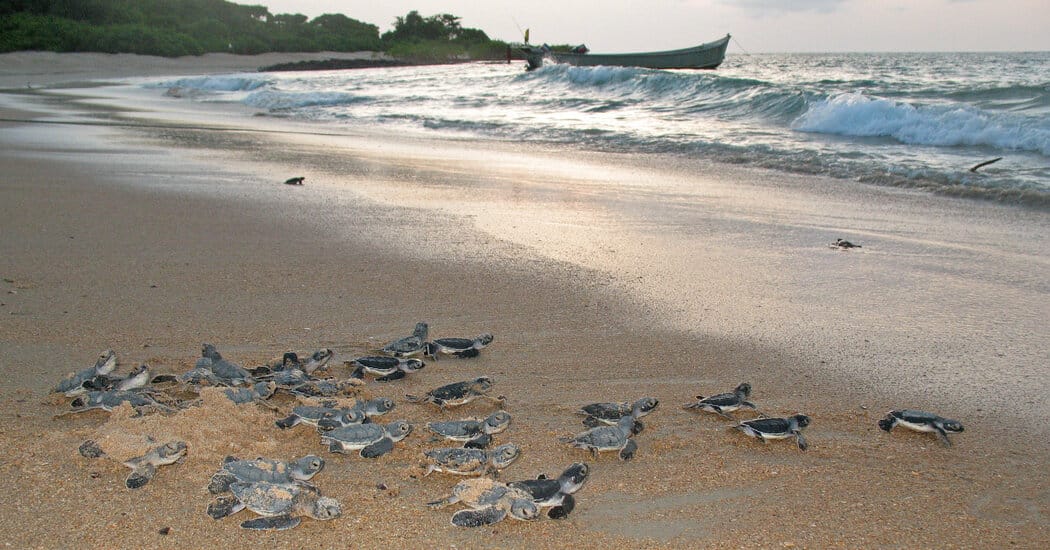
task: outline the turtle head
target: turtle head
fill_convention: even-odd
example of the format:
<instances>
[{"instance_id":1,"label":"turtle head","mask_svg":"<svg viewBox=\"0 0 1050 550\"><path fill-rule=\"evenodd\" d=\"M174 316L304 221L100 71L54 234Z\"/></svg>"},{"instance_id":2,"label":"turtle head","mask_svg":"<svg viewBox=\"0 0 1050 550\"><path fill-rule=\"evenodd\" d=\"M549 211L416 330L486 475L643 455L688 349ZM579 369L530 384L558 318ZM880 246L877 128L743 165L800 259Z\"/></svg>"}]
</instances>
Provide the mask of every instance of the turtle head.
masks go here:
<instances>
[{"instance_id":1,"label":"turtle head","mask_svg":"<svg viewBox=\"0 0 1050 550\"><path fill-rule=\"evenodd\" d=\"M516 499L512 501L510 509L510 516L515 519L519 520L528 521L537 519L539 516L539 510L535 502L529 499Z\"/></svg>"},{"instance_id":2,"label":"turtle head","mask_svg":"<svg viewBox=\"0 0 1050 550\"><path fill-rule=\"evenodd\" d=\"M396 441L400 441L406 437L412 432L413 426L409 423L407 421L399 420L388 425L386 430L390 437Z\"/></svg>"},{"instance_id":3,"label":"turtle head","mask_svg":"<svg viewBox=\"0 0 1050 550\"><path fill-rule=\"evenodd\" d=\"M958 421L950 419L943 419L941 423L941 427L947 432L956 433L963 432L964 430L962 424Z\"/></svg>"},{"instance_id":4,"label":"turtle head","mask_svg":"<svg viewBox=\"0 0 1050 550\"><path fill-rule=\"evenodd\" d=\"M158 454L161 459L173 462L184 455L188 449L187 443L185 441L177 440L169 442L158 448Z\"/></svg>"},{"instance_id":5,"label":"turtle head","mask_svg":"<svg viewBox=\"0 0 1050 550\"><path fill-rule=\"evenodd\" d=\"M336 518L341 515L341 507L338 501L330 497L319 497L313 505L304 511L311 517L318 520L328 520Z\"/></svg>"},{"instance_id":6,"label":"turtle head","mask_svg":"<svg viewBox=\"0 0 1050 550\"><path fill-rule=\"evenodd\" d=\"M413 335L423 341L427 340L428 332L428 324L425 322L418 322L414 328Z\"/></svg>"},{"instance_id":7,"label":"turtle head","mask_svg":"<svg viewBox=\"0 0 1050 550\"><path fill-rule=\"evenodd\" d=\"M412 372L417 371L425 367L425 362L419 359L411 358L403 361L400 366L404 371L408 372Z\"/></svg>"},{"instance_id":8,"label":"turtle head","mask_svg":"<svg viewBox=\"0 0 1050 550\"><path fill-rule=\"evenodd\" d=\"M480 391L485 391L491 388L493 383L490 377L486 376L482 376L475 379L473 383Z\"/></svg>"},{"instance_id":9,"label":"turtle head","mask_svg":"<svg viewBox=\"0 0 1050 550\"><path fill-rule=\"evenodd\" d=\"M276 383L273 381L266 382L257 382L252 388L258 393L261 398L266 399L272 396L276 390Z\"/></svg>"},{"instance_id":10,"label":"turtle head","mask_svg":"<svg viewBox=\"0 0 1050 550\"><path fill-rule=\"evenodd\" d=\"M117 361L116 354L112 349L101 352L95 363L94 367L96 374L107 375L116 369Z\"/></svg>"},{"instance_id":11,"label":"turtle head","mask_svg":"<svg viewBox=\"0 0 1050 550\"><path fill-rule=\"evenodd\" d=\"M797 414L791 417L797 424L799 428L803 428L807 426L811 423L811 418L805 415L801 414Z\"/></svg>"},{"instance_id":12,"label":"turtle head","mask_svg":"<svg viewBox=\"0 0 1050 550\"><path fill-rule=\"evenodd\" d=\"M214 360L219 360L222 358L215 346L209 343L202 343L202 357Z\"/></svg>"},{"instance_id":13,"label":"turtle head","mask_svg":"<svg viewBox=\"0 0 1050 550\"><path fill-rule=\"evenodd\" d=\"M577 462L570 465L562 474L559 479L561 487L561 492L568 494L576 492L585 482L589 474L589 466L585 463Z\"/></svg>"},{"instance_id":14,"label":"turtle head","mask_svg":"<svg viewBox=\"0 0 1050 550\"><path fill-rule=\"evenodd\" d=\"M635 402L632 407L632 413L635 417L642 416L656 409L660 402L656 398L650 397L644 397Z\"/></svg>"},{"instance_id":15,"label":"turtle head","mask_svg":"<svg viewBox=\"0 0 1050 550\"><path fill-rule=\"evenodd\" d=\"M484 423L484 431L487 433L498 433L504 431L509 425L511 421L511 415L503 410L498 410L487 417Z\"/></svg>"},{"instance_id":16,"label":"turtle head","mask_svg":"<svg viewBox=\"0 0 1050 550\"><path fill-rule=\"evenodd\" d=\"M494 335L490 333L482 333L475 338L474 341L475 346L479 347L483 347L489 345L494 339Z\"/></svg>"},{"instance_id":17,"label":"turtle head","mask_svg":"<svg viewBox=\"0 0 1050 550\"><path fill-rule=\"evenodd\" d=\"M508 443L497 447L491 452L491 460L493 467L500 469L505 468L515 461L521 455L521 448L517 445Z\"/></svg>"},{"instance_id":18,"label":"turtle head","mask_svg":"<svg viewBox=\"0 0 1050 550\"><path fill-rule=\"evenodd\" d=\"M745 382L738 385L734 391L735 395L745 398L749 397L751 390L751 385Z\"/></svg>"},{"instance_id":19,"label":"turtle head","mask_svg":"<svg viewBox=\"0 0 1050 550\"><path fill-rule=\"evenodd\" d=\"M366 414L371 415L382 415L394 409L395 404L390 398L377 398L367 401L363 409Z\"/></svg>"},{"instance_id":20,"label":"turtle head","mask_svg":"<svg viewBox=\"0 0 1050 550\"><path fill-rule=\"evenodd\" d=\"M292 463L291 474L295 479L304 480L308 480L322 470L325 465L324 459L315 455L308 455Z\"/></svg>"}]
</instances>

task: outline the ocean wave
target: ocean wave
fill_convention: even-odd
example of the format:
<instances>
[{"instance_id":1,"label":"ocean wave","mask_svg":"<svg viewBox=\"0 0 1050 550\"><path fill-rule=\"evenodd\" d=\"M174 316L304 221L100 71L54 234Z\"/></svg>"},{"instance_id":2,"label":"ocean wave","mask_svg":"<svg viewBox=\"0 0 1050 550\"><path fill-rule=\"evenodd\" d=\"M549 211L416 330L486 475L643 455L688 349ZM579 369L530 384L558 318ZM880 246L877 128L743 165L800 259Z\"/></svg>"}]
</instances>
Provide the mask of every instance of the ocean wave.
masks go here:
<instances>
[{"instance_id":1,"label":"ocean wave","mask_svg":"<svg viewBox=\"0 0 1050 550\"><path fill-rule=\"evenodd\" d=\"M794 129L804 132L863 137L889 137L906 144L949 147L954 146L985 146L1003 150L1035 152L1050 157L1050 123L1044 117L1035 118L1008 112L994 112L958 104L915 105L908 103L869 97L859 92L841 94L814 102L793 124Z\"/></svg>"},{"instance_id":2,"label":"ocean wave","mask_svg":"<svg viewBox=\"0 0 1050 550\"><path fill-rule=\"evenodd\" d=\"M231 75L209 76L186 77L149 84L150 87L167 88L177 88L213 92L235 92L252 91L271 84L271 80L255 76Z\"/></svg>"},{"instance_id":3,"label":"ocean wave","mask_svg":"<svg viewBox=\"0 0 1050 550\"><path fill-rule=\"evenodd\" d=\"M369 97L342 92L327 92L323 91L305 92L285 92L273 90L261 90L250 94L241 101L248 106L273 110L295 109L309 107L337 106L370 101Z\"/></svg>"}]
</instances>

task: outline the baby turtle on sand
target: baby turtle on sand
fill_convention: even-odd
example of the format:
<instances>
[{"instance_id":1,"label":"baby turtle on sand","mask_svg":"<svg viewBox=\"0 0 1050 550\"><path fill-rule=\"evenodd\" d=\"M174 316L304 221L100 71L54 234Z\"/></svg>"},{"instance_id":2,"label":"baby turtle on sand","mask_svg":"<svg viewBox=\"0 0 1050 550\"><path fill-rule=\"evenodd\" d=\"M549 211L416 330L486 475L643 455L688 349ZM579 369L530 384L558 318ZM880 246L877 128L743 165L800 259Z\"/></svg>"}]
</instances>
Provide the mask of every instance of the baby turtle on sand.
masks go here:
<instances>
[{"instance_id":1,"label":"baby turtle on sand","mask_svg":"<svg viewBox=\"0 0 1050 550\"><path fill-rule=\"evenodd\" d=\"M148 483L155 475L158 467L175 463L187 453L187 444L183 441L171 441L150 450L144 455L127 460L123 464L132 470L125 482L126 487L130 489L140 488Z\"/></svg>"},{"instance_id":2,"label":"baby turtle on sand","mask_svg":"<svg viewBox=\"0 0 1050 550\"><path fill-rule=\"evenodd\" d=\"M396 405L390 398L374 398L366 401L355 401L352 408L361 410L370 418L383 415L394 409Z\"/></svg>"},{"instance_id":3,"label":"baby turtle on sand","mask_svg":"<svg viewBox=\"0 0 1050 550\"><path fill-rule=\"evenodd\" d=\"M423 452L428 462L424 477L435 471L457 475L474 476L490 473L496 473L512 464L521 454L521 448L514 444L505 444L488 451L482 449L464 448L459 447L434 449Z\"/></svg>"},{"instance_id":4,"label":"baby turtle on sand","mask_svg":"<svg viewBox=\"0 0 1050 550\"><path fill-rule=\"evenodd\" d=\"M229 388L223 391L229 399L235 403L239 404L243 404L255 401L262 401L267 399L272 396L276 389L276 384L272 381L267 382L258 382L249 387L233 388Z\"/></svg>"},{"instance_id":5,"label":"baby turtle on sand","mask_svg":"<svg viewBox=\"0 0 1050 550\"><path fill-rule=\"evenodd\" d=\"M253 483L262 481L279 484L286 484L309 480L324 468L325 462L321 457L314 455L308 455L293 462L288 462L264 458L258 458L251 460L241 460L231 456L225 458L221 467L212 477L207 490L212 494L226 493L234 483Z\"/></svg>"},{"instance_id":6,"label":"baby turtle on sand","mask_svg":"<svg viewBox=\"0 0 1050 550\"><path fill-rule=\"evenodd\" d=\"M53 391L57 393L62 393L69 397L73 397L85 393L89 390L83 387L83 383L98 376L106 376L113 372L117 365L117 356L113 350L106 350L101 352L93 366L87 368L69 375L58 384Z\"/></svg>"},{"instance_id":7,"label":"baby turtle on sand","mask_svg":"<svg viewBox=\"0 0 1050 550\"><path fill-rule=\"evenodd\" d=\"M578 462L572 464L555 480L542 475L535 479L509 482L507 486L524 490L530 494L537 505L540 509L548 508L548 517L552 519L563 519L574 509L575 501L573 496L584 484L589 474L589 466L584 463Z\"/></svg>"},{"instance_id":8,"label":"baby turtle on sand","mask_svg":"<svg viewBox=\"0 0 1050 550\"><path fill-rule=\"evenodd\" d=\"M861 248L862 246L843 239L838 237L835 242L830 244L829 247L837 249L846 250L854 248Z\"/></svg>"},{"instance_id":9,"label":"baby turtle on sand","mask_svg":"<svg viewBox=\"0 0 1050 550\"><path fill-rule=\"evenodd\" d=\"M366 424L352 425L334 429L323 433L321 437L321 445L328 445L329 451L335 453L347 453L358 449L360 456L366 458L375 458L393 451L394 443L403 439L411 433L412 425L404 421L396 421L386 425L374 424Z\"/></svg>"},{"instance_id":10,"label":"baby turtle on sand","mask_svg":"<svg viewBox=\"0 0 1050 550\"><path fill-rule=\"evenodd\" d=\"M208 509L209 515L217 520L236 513L245 508L263 517L242 522L241 527L245 529L260 530L282 530L294 528L301 523L301 517L305 516L320 520L329 520L339 517L341 513L340 504L333 498L321 496L319 491L312 486L301 484L280 484L261 481L253 483L234 483L229 487L234 497L217 499Z\"/></svg>"},{"instance_id":11,"label":"baby turtle on sand","mask_svg":"<svg viewBox=\"0 0 1050 550\"><path fill-rule=\"evenodd\" d=\"M108 391L91 391L73 400L71 404L72 410L62 414L78 413L96 409L100 409L109 412L126 402L140 413L153 409L165 412L170 412L174 409L160 403L145 393L137 391L128 391L110 390Z\"/></svg>"},{"instance_id":12,"label":"baby turtle on sand","mask_svg":"<svg viewBox=\"0 0 1050 550\"><path fill-rule=\"evenodd\" d=\"M484 419L469 419L438 422L431 422L426 424L427 429L434 433L451 440L466 443L465 447L476 448L486 448L491 441L493 434L504 432L511 422L511 415L505 411L500 410L493 413Z\"/></svg>"},{"instance_id":13,"label":"baby turtle on sand","mask_svg":"<svg viewBox=\"0 0 1050 550\"><path fill-rule=\"evenodd\" d=\"M305 397L335 397L341 395L351 394L356 392L358 388L364 384L361 380L349 379L341 380L334 378L327 378L325 379L310 379L287 390L292 394Z\"/></svg>"},{"instance_id":14,"label":"baby turtle on sand","mask_svg":"<svg viewBox=\"0 0 1050 550\"><path fill-rule=\"evenodd\" d=\"M744 407L756 409L755 405L747 400L751 392L751 386L747 383L741 383L731 392L714 395L709 397L697 396L698 402L684 405L684 409L697 409L717 414L728 419L733 419L727 413L732 412Z\"/></svg>"},{"instance_id":15,"label":"baby turtle on sand","mask_svg":"<svg viewBox=\"0 0 1050 550\"><path fill-rule=\"evenodd\" d=\"M932 413L915 410L904 409L890 411L884 419L878 421L878 427L887 432L891 431L894 426L898 424L914 431L935 433L946 447L952 446L947 433L958 433L964 431L962 424L958 421L941 417Z\"/></svg>"},{"instance_id":16,"label":"baby turtle on sand","mask_svg":"<svg viewBox=\"0 0 1050 550\"><path fill-rule=\"evenodd\" d=\"M417 323L411 336L403 337L388 344L382 348L383 352L396 357L408 357L419 354L424 352L426 348L426 341L428 333L428 324L424 322Z\"/></svg>"},{"instance_id":17,"label":"baby turtle on sand","mask_svg":"<svg viewBox=\"0 0 1050 550\"><path fill-rule=\"evenodd\" d=\"M295 407L288 417L275 421L276 426L282 429L287 429L302 423L316 427L320 431L325 431L344 426L363 423L367 421L368 417L362 409L328 406L323 405L319 406L304 405Z\"/></svg>"},{"instance_id":18,"label":"baby turtle on sand","mask_svg":"<svg viewBox=\"0 0 1050 550\"><path fill-rule=\"evenodd\" d=\"M462 503L471 509L456 511L451 520L453 525L463 527L478 527L497 523L508 517L519 520L533 520L539 518L539 509L529 493L521 489L511 487L488 478L475 478L459 482L448 497L426 504L432 508L440 508L457 503Z\"/></svg>"},{"instance_id":19,"label":"baby turtle on sand","mask_svg":"<svg viewBox=\"0 0 1050 550\"><path fill-rule=\"evenodd\" d=\"M217 377L225 383L231 385L253 384L255 381L247 371L241 367L224 359L213 344L205 343L202 346L202 354L195 364L196 368L209 370Z\"/></svg>"},{"instance_id":20,"label":"baby turtle on sand","mask_svg":"<svg viewBox=\"0 0 1050 550\"><path fill-rule=\"evenodd\" d=\"M485 394L491 389L493 382L489 377L484 376L471 380L449 384L432 390L423 396L405 395L408 400L415 403L429 402L443 408L462 405L479 398L485 398L501 405L506 401L503 396L493 398Z\"/></svg>"},{"instance_id":21,"label":"baby turtle on sand","mask_svg":"<svg viewBox=\"0 0 1050 550\"><path fill-rule=\"evenodd\" d=\"M304 176L293 177L288 179L284 181L285 184L292 185L303 185L305 178Z\"/></svg>"},{"instance_id":22,"label":"baby turtle on sand","mask_svg":"<svg viewBox=\"0 0 1050 550\"><path fill-rule=\"evenodd\" d=\"M785 418L772 418L764 417L741 422L734 427L749 436L761 439L764 442L771 439L784 439L794 437L800 450L805 451L808 445L805 439L801 433L801 429L812 423L810 417L800 414Z\"/></svg>"},{"instance_id":23,"label":"baby turtle on sand","mask_svg":"<svg viewBox=\"0 0 1050 550\"><path fill-rule=\"evenodd\" d=\"M650 413L658 407L659 401L652 397L643 397L632 403L625 402L619 403L602 402L584 405L577 413L585 416L584 425L594 427L602 424L613 425L617 424L621 418L630 415L637 419Z\"/></svg>"},{"instance_id":24,"label":"baby turtle on sand","mask_svg":"<svg viewBox=\"0 0 1050 550\"><path fill-rule=\"evenodd\" d=\"M403 358L384 356L367 356L357 358L351 361L347 361L345 364L356 368L351 375L354 378L361 379L365 373L377 376L376 381L385 382L404 378L406 374L417 371L425 367L425 363L421 360L413 358Z\"/></svg>"},{"instance_id":25,"label":"baby turtle on sand","mask_svg":"<svg viewBox=\"0 0 1050 550\"><path fill-rule=\"evenodd\" d=\"M484 333L473 339L463 338L446 338L436 339L426 344L425 355L432 357L437 360L440 354L450 355L461 358L469 358L479 356L479 351L488 345L493 341L494 337L491 333Z\"/></svg>"},{"instance_id":26,"label":"baby turtle on sand","mask_svg":"<svg viewBox=\"0 0 1050 550\"><path fill-rule=\"evenodd\" d=\"M637 448L637 443L630 437L640 431L641 427L639 422L630 414L621 418L615 426L598 426L572 437L560 438L561 442L571 444L575 447L591 451L593 457L597 458L599 453L603 451L618 451L621 460L628 460L632 459Z\"/></svg>"}]
</instances>

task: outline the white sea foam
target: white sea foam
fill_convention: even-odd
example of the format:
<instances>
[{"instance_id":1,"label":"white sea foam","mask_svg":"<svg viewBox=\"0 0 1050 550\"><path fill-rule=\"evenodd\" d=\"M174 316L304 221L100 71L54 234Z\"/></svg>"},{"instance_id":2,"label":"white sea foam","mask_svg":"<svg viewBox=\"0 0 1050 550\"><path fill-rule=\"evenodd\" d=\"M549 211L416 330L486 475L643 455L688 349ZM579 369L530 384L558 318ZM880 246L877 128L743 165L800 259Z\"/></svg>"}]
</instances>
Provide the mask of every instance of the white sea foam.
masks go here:
<instances>
[{"instance_id":1,"label":"white sea foam","mask_svg":"<svg viewBox=\"0 0 1050 550\"><path fill-rule=\"evenodd\" d=\"M341 92L285 92L273 90L260 90L250 94L242 100L243 103L252 107L275 110L322 106L334 106L348 104L368 99L357 95Z\"/></svg>"},{"instance_id":2,"label":"white sea foam","mask_svg":"<svg viewBox=\"0 0 1050 550\"><path fill-rule=\"evenodd\" d=\"M179 88L212 92L227 92L250 91L269 85L271 80L257 76L237 75L219 75L213 76L185 77L161 82L149 85L153 87L166 88Z\"/></svg>"}]
</instances>

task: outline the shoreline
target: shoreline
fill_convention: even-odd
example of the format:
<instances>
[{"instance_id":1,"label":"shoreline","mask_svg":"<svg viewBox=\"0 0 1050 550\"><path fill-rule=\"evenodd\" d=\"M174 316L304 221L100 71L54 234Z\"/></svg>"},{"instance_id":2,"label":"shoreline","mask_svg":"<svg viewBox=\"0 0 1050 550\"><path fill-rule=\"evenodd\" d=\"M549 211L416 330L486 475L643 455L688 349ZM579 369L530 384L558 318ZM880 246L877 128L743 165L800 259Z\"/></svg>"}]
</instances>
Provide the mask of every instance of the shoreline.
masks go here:
<instances>
[{"instance_id":1,"label":"shoreline","mask_svg":"<svg viewBox=\"0 0 1050 550\"><path fill-rule=\"evenodd\" d=\"M75 126L75 136L52 143L53 128L19 128L1 159L11 178L0 190L6 206L3 276L9 278L2 358L7 370L23 374L0 394L24 425L7 427L3 453L28 472L9 485L19 495L61 479L62 493L116 498L113 513L135 511L115 529L91 528L83 536L102 545L131 546L156 543L156 522L169 523L178 546L271 540L204 516L202 488L221 456L191 454L175 475L163 470L149 490L176 500L142 507L143 496L117 487L120 467L85 464L75 446L107 419L98 412L58 423L49 418L56 407L37 405L57 376L89 360L104 346L173 371L187 367L201 341L213 340L227 356L241 363L259 362L283 350L327 345L342 359L365 352L424 318L441 336L492 330L498 339L477 361L442 361L393 388L370 388L398 398L459 376L492 374L516 417L508 439L527 447L521 461L503 474L510 479L554 472L585 456L557 446L555 436L577 428L571 409L582 402L654 394L664 402L638 437L640 453L630 464L603 455L567 522L505 523L478 532L448 527L446 515L419 506L456 482L444 477L415 481L404 475L427 443L417 438L377 465L334 455L317 483L356 511L334 522L310 522L276 539L281 545L338 544L346 537L363 546L408 536L404 544L533 547L609 543L673 547L688 543L762 546L971 545L996 542L1036 548L1047 536L1046 454L1036 440L1017 440L1016 426L996 426L997 410L963 419L968 428L948 450L921 435L877 432L881 398L855 402L866 390L816 376L808 341L792 347L769 337L791 327L753 325L745 309L779 306L731 288L735 274L704 273L713 288L703 291L644 269L644 255L670 263L692 234L664 232L632 244L646 208L625 217L616 200L594 203L599 190L614 184L639 206L653 193L634 169L620 170L608 155L566 161L548 153L553 168L522 169L516 156L496 145L489 156L461 146L459 156L424 154L412 142L349 143L322 137L165 131ZM761 445L726 431L725 421L675 410L694 394L728 390L740 378L751 380L763 409L791 414L797 406L816 419L806 433L813 448L801 454L789 443ZM708 226L700 256L734 269L773 258L758 245L770 232L750 238ZM725 174L712 175L702 202L734 224L778 212L758 197L732 193ZM739 311L740 319L692 317L653 295L653 289L740 301L713 312ZM229 451L298 455L319 449L310 434L273 434L275 441L252 442L249 427ZM819 258L828 274L863 266L868 285L894 288L873 275L885 253L836 254L813 250L790 259ZM35 546L69 543L68 534L21 526L0 528L0 539ZM56 498L46 505L64 517L91 515L74 501ZM851 350L826 350L837 362L878 351L865 344ZM308 173L303 189L268 184L290 173ZM400 412L421 423L434 414L398 400ZM895 242L872 225L865 244ZM46 366L35 366L34 357L48 353L60 356ZM396 497L374 490L377 482L399 488ZM20 504L8 503L3 516L27 513ZM45 432L48 446L20 445ZM741 516L764 518L760 526L736 523ZM558 175L558 196L543 180ZM500 223L512 211L517 231ZM513 189L511 207L497 199ZM815 228L793 228L808 240ZM626 284L633 272L646 284ZM32 467L35 457L54 466Z\"/></svg>"}]
</instances>

